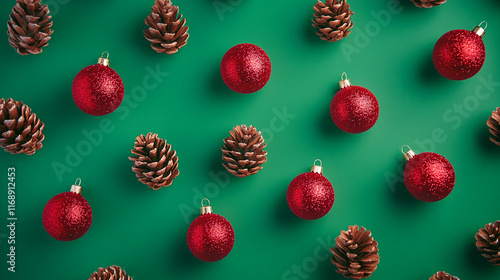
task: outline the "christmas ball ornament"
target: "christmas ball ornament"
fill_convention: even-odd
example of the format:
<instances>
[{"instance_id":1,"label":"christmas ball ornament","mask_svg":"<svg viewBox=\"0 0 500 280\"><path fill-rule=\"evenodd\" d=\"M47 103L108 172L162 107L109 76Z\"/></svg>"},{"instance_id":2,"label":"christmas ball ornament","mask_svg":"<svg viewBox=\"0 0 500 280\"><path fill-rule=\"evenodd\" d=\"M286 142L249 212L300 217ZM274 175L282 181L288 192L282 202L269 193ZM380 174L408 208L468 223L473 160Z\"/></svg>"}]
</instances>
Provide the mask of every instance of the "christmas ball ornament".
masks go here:
<instances>
[{"instance_id":1,"label":"christmas ball ornament","mask_svg":"<svg viewBox=\"0 0 500 280\"><path fill-rule=\"evenodd\" d=\"M484 35L487 25L484 21L471 31L465 30L452 30L443 35L437 42L433 51L433 60L435 68L442 76L451 80L464 80L472 77L478 73L482 67L485 61L485 47L482 38ZM485 28L480 26L485 23Z\"/></svg>"},{"instance_id":2,"label":"christmas ball ornament","mask_svg":"<svg viewBox=\"0 0 500 280\"><path fill-rule=\"evenodd\" d=\"M319 219L328 213L331 209L334 203L335 196L333 187L327 178L322 175L323 170L321 160L317 159L312 167L311 172L302 173L294 178L289 185L287 192L287 201L290 208L295 215L303 219L310 220ZM318 160L320 165L315 165Z\"/></svg>"},{"instance_id":3,"label":"christmas ball ornament","mask_svg":"<svg viewBox=\"0 0 500 280\"><path fill-rule=\"evenodd\" d=\"M269 58L265 51L259 47L255 45L247 43L243 43L233 47L226 52L221 63L221 73L223 80L228 87L234 91L247 94L255 92L263 88L269 80L271 73L271 63Z\"/></svg>"},{"instance_id":4,"label":"christmas ball ornament","mask_svg":"<svg viewBox=\"0 0 500 280\"><path fill-rule=\"evenodd\" d=\"M81 180L77 179L75 185L72 185L70 192L64 192L53 197L46 205L44 209L42 219L45 230L54 238L61 241L71 241L79 238L85 234L91 225L92 219L92 211L90 206L81 193L82 188L80 187Z\"/></svg>"},{"instance_id":5,"label":"christmas ball ornament","mask_svg":"<svg viewBox=\"0 0 500 280\"><path fill-rule=\"evenodd\" d=\"M342 80L339 82L341 90L336 93L331 103L330 111L333 122L342 130L349 133L361 133L367 131L375 125L379 115L379 106L376 97L366 88L359 86L352 86L350 82L347 78L345 71L342 75Z\"/></svg>"},{"instance_id":6,"label":"christmas ball ornament","mask_svg":"<svg viewBox=\"0 0 500 280\"><path fill-rule=\"evenodd\" d=\"M189 227L187 234L187 243L190 250L194 256L201 260L208 262L213 262L221 260L228 255L233 247L235 238L233 229L230 223L222 216L212 213L212 209L209 199L205 198L202 200L201 215L194 220ZM203 205L205 200L208 202L208 206Z\"/></svg>"},{"instance_id":7,"label":"christmas ball ornament","mask_svg":"<svg viewBox=\"0 0 500 280\"><path fill-rule=\"evenodd\" d=\"M124 86L121 78L114 70L109 67L109 54L105 51L102 56L98 59L98 64L89 66L81 70L74 79L72 87L73 98L77 106L83 111L88 114L98 116L109 114L118 108L122 101L124 96ZM105 53L107 57L103 57Z\"/></svg>"},{"instance_id":8,"label":"christmas ball ornament","mask_svg":"<svg viewBox=\"0 0 500 280\"><path fill-rule=\"evenodd\" d=\"M449 161L444 157L438 154L430 152L425 152L417 155L408 145L404 145L401 150L407 162L404 173L404 182L409 192L416 198L422 201L429 202L433 202L441 200L450 194L455 184L455 173L453 168ZM409 148L407 152L403 151L405 147Z\"/></svg>"}]
</instances>

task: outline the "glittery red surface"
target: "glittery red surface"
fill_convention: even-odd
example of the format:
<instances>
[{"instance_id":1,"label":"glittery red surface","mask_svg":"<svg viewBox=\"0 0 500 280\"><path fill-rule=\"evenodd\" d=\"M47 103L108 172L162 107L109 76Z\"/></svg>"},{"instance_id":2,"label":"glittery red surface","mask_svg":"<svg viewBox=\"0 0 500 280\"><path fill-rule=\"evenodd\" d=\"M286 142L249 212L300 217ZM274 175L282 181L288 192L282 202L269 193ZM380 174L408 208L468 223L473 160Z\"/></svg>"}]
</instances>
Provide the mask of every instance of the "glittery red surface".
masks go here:
<instances>
[{"instance_id":1,"label":"glittery red surface","mask_svg":"<svg viewBox=\"0 0 500 280\"><path fill-rule=\"evenodd\" d=\"M366 131L375 125L379 115L379 106L376 97L366 88L359 86L348 86L337 92L331 103L330 111L333 122L342 130L349 133L361 133Z\"/></svg>"},{"instance_id":2,"label":"glittery red surface","mask_svg":"<svg viewBox=\"0 0 500 280\"><path fill-rule=\"evenodd\" d=\"M220 260L228 255L233 247L235 238L232 226L225 218L219 215L211 213L212 214L205 214L198 217L192 222L188 230L187 237L187 243L190 250L193 254L195 256L201 260L208 262L212 262Z\"/></svg>"},{"instance_id":3,"label":"glittery red surface","mask_svg":"<svg viewBox=\"0 0 500 280\"><path fill-rule=\"evenodd\" d=\"M263 49L255 45L246 43L235 46L228 50L224 56L221 63L221 75L226 85L233 90L240 93L253 93L263 88L269 80L271 73L271 63L269 58Z\"/></svg>"},{"instance_id":4,"label":"glittery red surface","mask_svg":"<svg viewBox=\"0 0 500 280\"><path fill-rule=\"evenodd\" d=\"M124 88L123 83L119 75L112 69L108 66L100 65L91 65L81 70L74 79L72 88L73 98L77 106L83 111L88 114L98 116L109 114L118 108L122 101L124 96Z\"/></svg>"},{"instance_id":5,"label":"glittery red surface","mask_svg":"<svg viewBox=\"0 0 500 280\"><path fill-rule=\"evenodd\" d=\"M335 196L333 187L326 177L318 173L308 172L299 175L293 179L288 188L287 197L288 204L293 213L299 217L308 220L312 220L320 218L327 214L331 209L334 203Z\"/></svg>"},{"instance_id":6,"label":"glittery red surface","mask_svg":"<svg viewBox=\"0 0 500 280\"><path fill-rule=\"evenodd\" d=\"M55 239L63 241L71 241L79 238L85 234L89 228L92 222L92 211L90 206L86 200L79 194L70 192L66 192L57 195L50 199L44 209L42 219L44 227L49 234Z\"/></svg>"},{"instance_id":7,"label":"glittery red surface","mask_svg":"<svg viewBox=\"0 0 500 280\"><path fill-rule=\"evenodd\" d=\"M481 37L471 31L465 30L454 30L446 33L438 40L434 48L433 55L433 60L436 70L443 76L452 80L462 80L470 78L480 71L485 61L485 47Z\"/></svg>"},{"instance_id":8,"label":"glittery red surface","mask_svg":"<svg viewBox=\"0 0 500 280\"><path fill-rule=\"evenodd\" d=\"M438 154L429 152L418 154L407 162L404 174L404 182L409 192L417 199L427 202L433 202L441 200L450 194L455 184L455 173L453 168L449 161L444 157Z\"/></svg>"}]
</instances>

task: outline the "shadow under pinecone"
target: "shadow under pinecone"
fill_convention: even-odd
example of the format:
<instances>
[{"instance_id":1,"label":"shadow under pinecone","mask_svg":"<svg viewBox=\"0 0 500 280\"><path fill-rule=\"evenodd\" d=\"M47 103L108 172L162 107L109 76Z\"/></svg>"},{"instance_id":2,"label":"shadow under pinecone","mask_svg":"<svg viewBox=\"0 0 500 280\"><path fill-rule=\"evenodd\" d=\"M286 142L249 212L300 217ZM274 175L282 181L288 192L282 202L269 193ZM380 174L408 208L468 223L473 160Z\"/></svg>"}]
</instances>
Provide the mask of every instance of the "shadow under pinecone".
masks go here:
<instances>
[{"instance_id":1,"label":"shadow under pinecone","mask_svg":"<svg viewBox=\"0 0 500 280\"><path fill-rule=\"evenodd\" d=\"M312 45L324 48L331 47L339 47L343 40L348 40L349 36L349 35L341 40L336 42L329 42L325 40L320 39L319 35L315 34L317 29L312 26L312 22L313 14L314 10L311 9L311 12L307 19L304 21L303 30L303 35L306 42Z\"/></svg>"},{"instance_id":2,"label":"shadow under pinecone","mask_svg":"<svg viewBox=\"0 0 500 280\"><path fill-rule=\"evenodd\" d=\"M485 155L489 157L493 157L497 158L500 153L500 147L495 144L490 140L491 134L487 125L486 124L486 120L487 122L489 116L485 116L485 118L484 123L479 123L476 125L477 129L477 144L485 154Z\"/></svg>"},{"instance_id":3,"label":"shadow under pinecone","mask_svg":"<svg viewBox=\"0 0 500 280\"><path fill-rule=\"evenodd\" d=\"M228 186L224 186L225 188L229 186L232 179L238 179L238 178L229 173L223 165L222 154L221 148L224 144L223 139L226 138L229 133L220 135L220 140L212 144L210 155L207 159L206 164L205 175L207 182L215 180L210 175L211 173L218 174L222 172L226 174L229 182L227 182ZM221 182L215 182L220 186L222 183L226 184L225 180L224 182L220 183ZM229 131L230 127L228 130Z\"/></svg>"},{"instance_id":4,"label":"shadow under pinecone","mask_svg":"<svg viewBox=\"0 0 500 280\"><path fill-rule=\"evenodd\" d=\"M399 0L401 6L405 9L410 9L415 11L421 9L423 8L420 8L416 7L414 3L410 0Z\"/></svg>"},{"instance_id":5,"label":"shadow under pinecone","mask_svg":"<svg viewBox=\"0 0 500 280\"><path fill-rule=\"evenodd\" d=\"M304 21L304 27L303 31L304 39L308 42L312 44L319 45L319 44L326 45L328 44L328 42L321 40L317 34L315 33L316 29L312 26L312 20L311 22L312 17L312 13L311 12L311 16L307 18L308 19Z\"/></svg>"},{"instance_id":6,"label":"shadow under pinecone","mask_svg":"<svg viewBox=\"0 0 500 280\"><path fill-rule=\"evenodd\" d=\"M150 193L156 192L150 188L146 185L138 181L136 174L132 170L134 163L127 158L134 155L130 151L133 147L133 139L130 141L131 145L130 149L126 149L126 154L124 153L122 158L116 166L118 166L116 173L116 185L126 187L127 190L131 192L135 195L147 195L149 191ZM160 189L156 191L163 191Z\"/></svg>"},{"instance_id":7,"label":"shadow under pinecone","mask_svg":"<svg viewBox=\"0 0 500 280\"><path fill-rule=\"evenodd\" d=\"M475 244L476 239L475 241L474 235L477 233L473 232L475 233L471 233L471 238L467 239L468 243L463 242L465 243L467 247L466 246L467 251L463 255L466 259L467 263L470 263L473 268L483 272L495 270L496 268L493 264L489 263L489 261L481 255L477 248Z\"/></svg>"},{"instance_id":8,"label":"shadow under pinecone","mask_svg":"<svg viewBox=\"0 0 500 280\"><path fill-rule=\"evenodd\" d=\"M165 54L161 54L152 49L151 44L144 36L144 30L148 30L148 26L144 22L149 13L150 9L149 11L139 13L134 19L127 21L132 25L128 27L130 31L131 30L129 38L135 46L135 49L140 50L141 54L142 53L149 58L155 59L155 61L159 59L168 57L169 55Z\"/></svg>"},{"instance_id":9,"label":"shadow under pinecone","mask_svg":"<svg viewBox=\"0 0 500 280\"><path fill-rule=\"evenodd\" d=\"M314 275L318 277L311 277L315 279L334 280L343 280L347 279L345 278L340 274L336 272L336 266L331 262L331 258L329 258L323 262L319 263L318 270L320 271Z\"/></svg>"}]
</instances>

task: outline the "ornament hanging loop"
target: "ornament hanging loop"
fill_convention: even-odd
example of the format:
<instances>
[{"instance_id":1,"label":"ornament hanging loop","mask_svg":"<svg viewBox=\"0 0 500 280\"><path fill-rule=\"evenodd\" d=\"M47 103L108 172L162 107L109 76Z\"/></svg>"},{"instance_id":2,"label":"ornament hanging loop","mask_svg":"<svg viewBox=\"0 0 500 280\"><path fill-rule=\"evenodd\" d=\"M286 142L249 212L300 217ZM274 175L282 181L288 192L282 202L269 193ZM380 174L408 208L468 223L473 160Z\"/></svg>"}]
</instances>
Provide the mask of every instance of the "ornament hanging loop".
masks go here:
<instances>
[{"instance_id":1,"label":"ornament hanging loop","mask_svg":"<svg viewBox=\"0 0 500 280\"><path fill-rule=\"evenodd\" d=\"M208 206L210 206L210 200L207 198L203 198L201 202L201 205L202 207L205 206L204 203L206 200L208 203L207 207Z\"/></svg>"},{"instance_id":2,"label":"ornament hanging loop","mask_svg":"<svg viewBox=\"0 0 500 280\"><path fill-rule=\"evenodd\" d=\"M408 161L413 158L417 154L407 145L403 145L401 149L401 151L405 160ZM408 151L405 152L405 146L408 150Z\"/></svg>"},{"instance_id":3,"label":"ornament hanging loop","mask_svg":"<svg viewBox=\"0 0 500 280\"><path fill-rule=\"evenodd\" d=\"M203 198L201 202L202 207L201 208L201 215L207 214L211 214L212 212L212 207L210 205L210 200L207 198ZM206 207L204 204L205 199L208 203L208 204Z\"/></svg>"},{"instance_id":4,"label":"ornament hanging loop","mask_svg":"<svg viewBox=\"0 0 500 280\"><path fill-rule=\"evenodd\" d=\"M341 81L339 83L341 89L345 88L346 87L351 86L351 84L349 80L348 78L347 80L347 73L345 72L344 71L341 77Z\"/></svg>"},{"instance_id":5,"label":"ornament hanging loop","mask_svg":"<svg viewBox=\"0 0 500 280\"><path fill-rule=\"evenodd\" d=\"M101 65L105 66L109 66L109 52L105 51L101 54L101 56L98 60L98 64ZM103 56L107 55L106 56L106 57Z\"/></svg>"},{"instance_id":6,"label":"ornament hanging loop","mask_svg":"<svg viewBox=\"0 0 500 280\"><path fill-rule=\"evenodd\" d=\"M78 179L76 180L74 185L71 186L70 192L78 194L81 194L82 189L81 184L81 180L80 178L76 178Z\"/></svg>"},{"instance_id":7,"label":"ornament hanging loop","mask_svg":"<svg viewBox=\"0 0 500 280\"><path fill-rule=\"evenodd\" d=\"M322 162L320 159L316 159L313 164L312 169L311 167L311 172L316 173L322 174L323 173ZM316 165L316 161L317 163L319 160L320 165Z\"/></svg>"},{"instance_id":8,"label":"ornament hanging loop","mask_svg":"<svg viewBox=\"0 0 500 280\"><path fill-rule=\"evenodd\" d=\"M481 27L481 26L484 22L485 26L483 29L486 30L488 25L486 21L482 21L478 26Z\"/></svg>"},{"instance_id":9,"label":"ornament hanging loop","mask_svg":"<svg viewBox=\"0 0 500 280\"><path fill-rule=\"evenodd\" d=\"M485 34L485 30L487 27L488 26L486 21L482 21L479 25L475 27L472 31L473 32L482 38L483 38L484 34ZM484 28L481 26L484 22Z\"/></svg>"},{"instance_id":10,"label":"ornament hanging loop","mask_svg":"<svg viewBox=\"0 0 500 280\"><path fill-rule=\"evenodd\" d=\"M408 151L412 149L408 146L410 145L404 145L401 147L401 151L403 154L407 153L403 150L405 150L405 146L408 150Z\"/></svg>"}]
</instances>

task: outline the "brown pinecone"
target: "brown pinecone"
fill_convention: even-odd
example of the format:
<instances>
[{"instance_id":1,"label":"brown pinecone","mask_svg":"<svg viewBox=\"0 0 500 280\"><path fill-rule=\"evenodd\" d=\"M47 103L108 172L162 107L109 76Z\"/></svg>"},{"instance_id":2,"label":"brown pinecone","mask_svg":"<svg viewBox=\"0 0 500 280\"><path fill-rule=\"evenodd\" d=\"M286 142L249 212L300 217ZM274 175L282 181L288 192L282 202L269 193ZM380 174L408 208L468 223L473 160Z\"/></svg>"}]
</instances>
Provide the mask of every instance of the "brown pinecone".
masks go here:
<instances>
[{"instance_id":1,"label":"brown pinecone","mask_svg":"<svg viewBox=\"0 0 500 280\"><path fill-rule=\"evenodd\" d=\"M494 224L490 223L485 226L485 228L481 228L475 236L476 240L476 245L478 249L482 254L482 256L489 260L492 264L496 265L500 265L500 221L496 221Z\"/></svg>"},{"instance_id":2,"label":"brown pinecone","mask_svg":"<svg viewBox=\"0 0 500 280\"><path fill-rule=\"evenodd\" d=\"M438 272L428 279L431 280L459 280L459 278L451 275L443 271L439 271L441 272Z\"/></svg>"},{"instance_id":3,"label":"brown pinecone","mask_svg":"<svg viewBox=\"0 0 500 280\"><path fill-rule=\"evenodd\" d=\"M487 124L489 128L489 130L492 135L493 136L489 138L495 144L500 146L500 106L495 109L497 110L492 112L492 114L487 122Z\"/></svg>"},{"instance_id":4,"label":"brown pinecone","mask_svg":"<svg viewBox=\"0 0 500 280\"><path fill-rule=\"evenodd\" d=\"M52 27L53 23L49 14L49 10L47 5L41 5L41 0L17 0L10 16L10 20L7 22L8 28L9 41L10 45L16 49L19 54L23 55L34 54L38 54L42 52L42 47L47 46L53 32L50 28Z\"/></svg>"},{"instance_id":5,"label":"brown pinecone","mask_svg":"<svg viewBox=\"0 0 500 280\"><path fill-rule=\"evenodd\" d=\"M222 159L226 162L222 164L230 173L238 177L245 177L256 173L264 167L260 166L267 161L267 152L263 150L267 144L265 143L260 131L251 125L248 129L246 125L238 125L230 132L230 136L224 140L225 145L221 148L222 152Z\"/></svg>"},{"instance_id":6,"label":"brown pinecone","mask_svg":"<svg viewBox=\"0 0 500 280\"><path fill-rule=\"evenodd\" d=\"M23 153L29 155L33 154L38 150L42 148L42 142L44 139L43 131L44 125L35 114L31 112L31 108L21 102L9 98L6 102L3 97L0 101L0 147L12 154L18 154Z\"/></svg>"},{"instance_id":7,"label":"brown pinecone","mask_svg":"<svg viewBox=\"0 0 500 280\"><path fill-rule=\"evenodd\" d=\"M144 31L145 38L151 42L151 47L159 53L163 53L172 54L177 52L182 47L186 45L189 35L187 32L189 28L184 26L186 21L185 18L181 19L182 14L177 15L179 8L173 5L170 0L156 0L150 15L146 18L145 22L149 27L149 29Z\"/></svg>"},{"instance_id":8,"label":"brown pinecone","mask_svg":"<svg viewBox=\"0 0 500 280\"><path fill-rule=\"evenodd\" d=\"M125 271L120 268L119 266L114 265L107 268L98 268L98 271L91 274L89 280L133 280L132 277L128 276Z\"/></svg>"},{"instance_id":9,"label":"brown pinecone","mask_svg":"<svg viewBox=\"0 0 500 280\"><path fill-rule=\"evenodd\" d=\"M371 232L363 227L359 228L356 224L355 226L349 226L348 231L341 231L341 235L336 238L336 246L330 250L333 254L331 259L332 263L337 267L337 272L341 274L346 278L358 279L367 278L376 270L380 258L379 255L378 243L371 237Z\"/></svg>"},{"instance_id":10,"label":"brown pinecone","mask_svg":"<svg viewBox=\"0 0 500 280\"><path fill-rule=\"evenodd\" d=\"M412 0L412 1L415 5L416 6L420 8L431 8L445 3L447 1L445 0Z\"/></svg>"},{"instance_id":11,"label":"brown pinecone","mask_svg":"<svg viewBox=\"0 0 500 280\"><path fill-rule=\"evenodd\" d=\"M171 149L171 145L166 143L166 140L159 138L157 134L149 133L145 136L141 134L136 139L134 148L131 152L136 155L128 158L134 162L132 169L136 174L139 181L147 185L152 189L157 190L165 186L170 186L175 178L179 175L178 164L178 158L175 150Z\"/></svg>"},{"instance_id":12,"label":"brown pinecone","mask_svg":"<svg viewBox=\"0 0 500 280\"><path fill-rule=\"evenodd\" d=\"M348 30L353 27L353 23L351 21L351 17L354 13L350 10L350 6L346 0L326 0L326 4L318 0L314 6L315 14L314 12L313 26L319 30L315 32L321 39L330 42L338 41L346 36L352 31Z\"/></svg>"}]
</instances>

